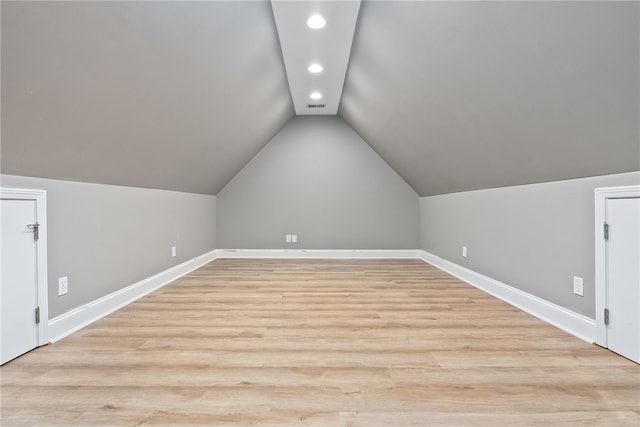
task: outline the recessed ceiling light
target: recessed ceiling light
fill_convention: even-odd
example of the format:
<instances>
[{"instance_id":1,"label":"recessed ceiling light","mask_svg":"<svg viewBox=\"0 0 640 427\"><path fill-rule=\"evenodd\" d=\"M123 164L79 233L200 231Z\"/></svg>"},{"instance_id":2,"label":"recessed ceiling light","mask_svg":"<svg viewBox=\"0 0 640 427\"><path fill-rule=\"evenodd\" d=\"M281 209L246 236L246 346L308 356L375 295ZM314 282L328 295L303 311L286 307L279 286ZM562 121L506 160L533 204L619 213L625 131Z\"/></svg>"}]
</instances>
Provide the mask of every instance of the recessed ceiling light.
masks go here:
<instances>
[{"instance_id":1,"label":"recessed ceiling light","mask_svg":"<svg viewBox=\"0 0 640 427\"><path fill-rule=\"evenodd\" d=\"M323 28L326 24L325 20L322 16L318 15L312 15L307 21L307 26L313 29L319 29Z\"/></svg>"},{"instance_id":2,"label":"recessed ceiling light","mask_svg":"<svg viewBox=\"0 0 640 427\"><path fill-rule=\"evenodd\" d=\"M314 92L310 94L310 98L316 100L318 100L322 98L322 94L318 92Z\"/></svg>"},{"instance_id":3,"label":"recessed ceiling light","mask_svg":"<svg viewBox=\"0 0 640 427\"><path fill-rule=\"evenodd\" d=\"M309 65L308 71L312 73L319 73L323 71L323 68L320 64L316 63L315 63L310 66Z\"/></svg>"}]
</instances>

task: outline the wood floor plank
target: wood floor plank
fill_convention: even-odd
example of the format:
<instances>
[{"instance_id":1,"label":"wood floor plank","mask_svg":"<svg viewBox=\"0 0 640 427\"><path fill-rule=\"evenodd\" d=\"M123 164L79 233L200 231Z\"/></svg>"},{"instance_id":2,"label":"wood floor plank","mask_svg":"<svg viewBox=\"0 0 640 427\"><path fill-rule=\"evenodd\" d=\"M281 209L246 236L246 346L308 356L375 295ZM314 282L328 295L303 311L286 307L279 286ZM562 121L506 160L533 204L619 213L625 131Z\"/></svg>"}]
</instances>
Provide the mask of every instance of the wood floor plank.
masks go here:
<instances>
[{"instance_id":1,"label":"wood floor plank","mask_svg":"<svg viewBox=\"0 0 640 427\"><path fill-rule=\"evenodd\" d=\"M640 366L606 350L583 342L418 260L248 260L217 260L139 300L55 344L41 348L0 367L2 426L184 425L231 426L527 426L640 426Z\"/></svg>"}]
</instances>

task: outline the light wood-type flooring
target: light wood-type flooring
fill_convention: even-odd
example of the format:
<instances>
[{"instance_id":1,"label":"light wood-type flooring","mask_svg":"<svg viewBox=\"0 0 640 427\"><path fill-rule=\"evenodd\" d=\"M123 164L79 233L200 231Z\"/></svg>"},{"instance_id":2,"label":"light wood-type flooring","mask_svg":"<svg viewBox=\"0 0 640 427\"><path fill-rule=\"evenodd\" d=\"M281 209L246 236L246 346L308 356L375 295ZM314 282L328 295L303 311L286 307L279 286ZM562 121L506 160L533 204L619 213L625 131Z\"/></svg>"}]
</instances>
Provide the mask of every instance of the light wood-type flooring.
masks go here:
<instances>
[{"instance_id":1,"label":"light wood-type flooring","mask_svg":"<svg viewBox=\"0 0 640 427\"><path fill-rule=\"evenodd\" d=\"M149 295L61 341L36 350L1 367L2 426L43 425L72 426L133 425L282 426L515 426L538 425L561 426L640 426L640 366L624 358L573 337L418 260L226 260L220 259Z\"/></svg>"}]
</instances>

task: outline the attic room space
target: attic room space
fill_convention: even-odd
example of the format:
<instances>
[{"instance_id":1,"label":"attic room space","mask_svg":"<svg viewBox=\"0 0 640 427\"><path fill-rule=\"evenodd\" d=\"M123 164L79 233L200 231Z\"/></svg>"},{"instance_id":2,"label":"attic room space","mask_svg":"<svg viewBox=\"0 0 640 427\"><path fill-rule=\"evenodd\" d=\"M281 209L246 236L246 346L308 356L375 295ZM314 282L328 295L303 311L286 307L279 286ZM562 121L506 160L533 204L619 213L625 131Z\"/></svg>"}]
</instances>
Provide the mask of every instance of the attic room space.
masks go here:
<instances>
[{"instance_id":1,"label":"attic room space","mask_svg":"<svg viewBox=\"0 0 640 427\"><path fill-rule=\"evenodd\" d=\"M318 426L481 425L640 425L640 1L208 1L90 2L0 1L1 60L0 175L2 238L0 425L309 425Z\"/></svg>"}]
</instances>

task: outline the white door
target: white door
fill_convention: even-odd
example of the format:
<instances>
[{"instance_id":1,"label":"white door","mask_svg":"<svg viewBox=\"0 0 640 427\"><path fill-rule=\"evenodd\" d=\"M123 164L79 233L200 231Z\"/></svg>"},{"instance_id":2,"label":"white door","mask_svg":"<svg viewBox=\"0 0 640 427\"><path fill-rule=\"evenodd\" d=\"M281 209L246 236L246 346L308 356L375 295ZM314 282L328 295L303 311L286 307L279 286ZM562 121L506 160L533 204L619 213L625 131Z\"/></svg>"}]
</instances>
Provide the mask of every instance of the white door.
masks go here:
<instances>
[{"instance_id":1,"label":"white door","mask_svg":"<svg viewBox=\"0 0 640 427\"><path fill-rule=\"evenodd\" d=\"M607 341L607 348L640 364L640 198L607 198L606 203L606 222L608 226L608 239L606 239L606 275L608 322L606 327Z\"/></svg>"},{"instance_id":2,"label":"white door","mask_svg":"<svg viewBox=\"0 0 640 427\"><path fill-rule=\"evenodd\" d=\"M20 200L2 199L0 208L1 224L1 274L0 308L1 312L1 328L0 362L3 364L38 346L39 340L39 329L36 320L36 306L38 308L37 243L34 237L34 230L28 226L37 223L36 200Z\"/></svg>"}]
</instances>

